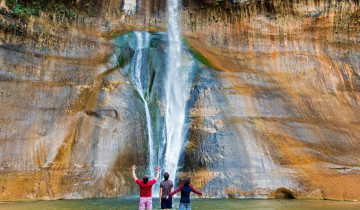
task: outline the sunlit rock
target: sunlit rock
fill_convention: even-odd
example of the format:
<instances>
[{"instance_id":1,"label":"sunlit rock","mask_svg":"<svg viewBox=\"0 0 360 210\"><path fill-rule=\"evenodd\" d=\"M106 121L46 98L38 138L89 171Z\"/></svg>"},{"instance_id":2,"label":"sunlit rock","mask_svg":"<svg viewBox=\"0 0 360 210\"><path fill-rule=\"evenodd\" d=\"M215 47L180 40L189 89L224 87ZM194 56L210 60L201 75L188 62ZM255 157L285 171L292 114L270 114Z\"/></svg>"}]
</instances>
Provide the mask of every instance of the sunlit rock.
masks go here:
<instances>
[{"instance_id":1,"label":"sunlit rock","mask_svg":"<svg viewBox=\"0 0 360 210\"><path fill-rule=\"evenodd\" d=\"M211 197L250 198L286 197L355 200L359 200L360 184L360 141L359 112L360 64L360 18L358 1L315 0L287 1L201 1L183 0L181 10L181 31L184 38L182 66L191 68L190 93L186 103L186 135L177 170L177 178L191 177L193 185ZM111 197L137 194L137 186L131 181L130 164L139 164L139 176L149 172L148 129L143 100L147 100L151 116L155 142L163 141L165 108L164 91L168 42L164 33L152 33L152 40L146 55L151 65L142 77L144 96L139 97L129 70L137 45L135 37L124 32L144 30L154 32L163 32L167 30L166 0L138 1L58 1L52 10L44 10L39 15L15 14L2 0L0 6L0 200ZM157 160L162 164L164 151L155 150ZM58 4L63 10L56 10Z\"/></svg>"}]
</instances>

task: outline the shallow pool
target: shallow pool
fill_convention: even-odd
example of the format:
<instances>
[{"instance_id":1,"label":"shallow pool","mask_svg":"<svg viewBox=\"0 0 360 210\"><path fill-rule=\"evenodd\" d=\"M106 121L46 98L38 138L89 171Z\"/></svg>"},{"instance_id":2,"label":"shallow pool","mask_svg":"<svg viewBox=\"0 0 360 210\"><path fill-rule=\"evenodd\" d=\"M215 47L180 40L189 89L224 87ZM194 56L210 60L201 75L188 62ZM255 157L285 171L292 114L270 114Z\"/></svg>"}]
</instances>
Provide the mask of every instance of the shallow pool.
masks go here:
<instances>
[{"instance_id":1,"label":"shallow pool","mask_svg":"<svg viewBox=\"0 0 360 210\"><path fill-rule=\"evenodd\" d=\"M340 209L360 209L360 202L329 201L327 200L250 200L228 199L192 199L192 209L203 209L207 210L214 209L224 210L233 209L254 209L267 210L271 209L275 210L302 209L331 209L337 210ZM40 209L42 210L49 209L53 210L60 209L131 209L138 209L138 199L111 198L113 199L96 199L74 200L43 201L27 202L6 202L0 203L0 209L23 209L36 210ZM160 209L158 199L153 199L154 209ZM175 198L173 209L178 209L179 200Z\"/></svg>"}]
</instances>

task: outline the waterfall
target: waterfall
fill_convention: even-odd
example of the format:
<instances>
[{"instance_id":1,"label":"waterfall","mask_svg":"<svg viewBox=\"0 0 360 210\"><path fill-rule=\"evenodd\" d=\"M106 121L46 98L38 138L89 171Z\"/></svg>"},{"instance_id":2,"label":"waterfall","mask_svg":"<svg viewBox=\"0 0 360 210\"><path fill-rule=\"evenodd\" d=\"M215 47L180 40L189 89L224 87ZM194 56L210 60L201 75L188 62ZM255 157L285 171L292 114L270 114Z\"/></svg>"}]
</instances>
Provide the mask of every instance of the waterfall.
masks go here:
<instances>
[{"instance_id":1,"label":"waterfall","mask_svg":"<svg viewBox=\"0 0 360 210\"><path fill-rule=\"evenodd\" d=\"M189 80L191 69L187 66L182 66L181 61L182 56L181 49L181 40L179 23L179 0L168 0L168 43L169 43L167 60L166 73L164 76L164 94L161 99L165 105L164 126L164 130L155 130L153 131L151 117L148 104L144 92L146 80L142 75L149 72L149 65L148 67L149 58L145 54L149 52L150 44L150 33L135 31L134 33L136 38L137 44L134 56L132 60L132 82L140 97L144 104L146 119L149 153L148 151L149 163L148 168L150 172L150 177L154 177L157 164L161 164L163 170L169 172L171 180L175 180L180 155L184 140L184 131L186 112L186 105L189 98L190 90L190 85ZM157 142L154 138L153 132L162 132L162 136L161 141ZM154 187L155 195L157 194L158 188Z\"/></svg>"},{"instance_id":2,"label":"waterfall","mask_svg":"<svg viewBox=\"0 0 360 210\"><path fill-rule=\"evenodd\" d=\"M178 163L184 136L184 130L186 106L189 93L189 89L187 83L189 76L189 72L181 68L181 39L179 25L179 0L168 0L168 38L169 42L168 65L168 70L165 85L165 97L166 101L165 120L166 127L165 162L165 169L170 175L170 179L175 180Z\"/></svg>"},{"instance_id":3,"label":"waterfall","mask_svg":"<svg viewBox=\"0 0 360 210\"><path fill-rule=\"evenodd\" d=\"M137 5L136 0L124 0L123 3L123 9L122 7L123 11L124 11L128 14L130 15L134 15L136 11L136 7Z\"/></svg>"},{"instance_id":4,"label":"waterfall","mask_svg":"<svg viewBox=\"0 0 360 210\"><path fill-rule=\"evenodd\" d=\"M153 136L151 118L148 104L144 94L144 90L142 73L147 73L148 71L147 60L144 55L145 51L149 49L150 36L148 32L141 32L135 31L134 33L136 37L137 45L137 49L136 49L133 62L134 62L133 69L132 68L133 74L133 84L139 95L144 104L146 119L148 139L149 161L149 165L150 177L155 177L155 170L157 163L155 152Z\"/></svg>"}]
</instances>

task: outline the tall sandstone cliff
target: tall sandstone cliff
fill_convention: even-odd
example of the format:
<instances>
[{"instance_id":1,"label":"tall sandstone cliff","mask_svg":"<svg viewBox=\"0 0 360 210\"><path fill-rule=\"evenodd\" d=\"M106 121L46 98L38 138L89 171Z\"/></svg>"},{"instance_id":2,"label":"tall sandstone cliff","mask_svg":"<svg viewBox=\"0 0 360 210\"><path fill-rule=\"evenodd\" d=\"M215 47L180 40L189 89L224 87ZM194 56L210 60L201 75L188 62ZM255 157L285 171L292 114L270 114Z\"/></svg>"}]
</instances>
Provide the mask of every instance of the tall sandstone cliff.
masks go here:
<instances>
[{"instance_id":1,"label":"tall sandstone cliff","mask_svg":"<svg viewBox=\"0 0 360 210\"><path fill-rule=\"evenodd\" d=\"M194 185L204 190L211 197L275 197L290 193L297 197L350 200L360 199L360 20L359 1L315 0L242 0L237 2L224 0L183 0L181 10L182 33L188 46L206 66L194 84L189 102L187 140L179 166L179 177L190 176ZM166 0L134 1L111 0L73 1L40 1L39 14L26 13L23 8L32 8L28 0L14 6L10 1L0 0L0 200L112 197L136 194L137 186L131 182L130 164L138 164L141 171L146 169L147 154L143 105L127 78L108 63L114 48L111 40L115 35L134 30L167 31Z\"/></svg>"}]
</instances>

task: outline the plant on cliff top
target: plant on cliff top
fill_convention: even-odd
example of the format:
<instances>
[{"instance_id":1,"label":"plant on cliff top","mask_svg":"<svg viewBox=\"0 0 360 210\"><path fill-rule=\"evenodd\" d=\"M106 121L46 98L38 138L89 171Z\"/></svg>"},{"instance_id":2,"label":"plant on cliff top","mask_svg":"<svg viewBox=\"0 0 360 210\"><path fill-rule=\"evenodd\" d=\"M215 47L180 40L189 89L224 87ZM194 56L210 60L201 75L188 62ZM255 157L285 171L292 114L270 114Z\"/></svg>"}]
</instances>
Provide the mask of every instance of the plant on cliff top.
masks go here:
<instances>
[{"instance_id":1,"label":"plant on cliff top","mask_svg":"<svg viewBox=\"0 0 360 210\"><path fill-rule=\"evenodd\" d=\"M49 0L35 0L37 1L29 0L6 0L6 6L12 11L14 15L24 16L25 15L29 17L29 16L33 15L40 16L40 13L45 11L49 13L50 13L51 17L54 12L57 15L64 15L68 18L75 18L75 15L74 8L76 8L76 1L70 0L57 1Z\"/></svg>"},{"instance_id":2,"label":"plant on cliff top","mask_svg":"<svg viewBox=\"0 0 360 210\"><path fill-rule=\"evenodd\" d=\"M35 15L39 16L41 12L45 12L49 14L49 17L58 16L56 17L64 16L70 19L74 19L76 14L86 14L90 16L95 16L101 11L102 1L98 0L6 0L6 5L12 12L12 14L22 16L28 16Z\"/></svg>"},{"instance_id":3,"label":"plant on cliff top","mask_svg":"<svg viewBox=\"0 0 360 210\"><path fill-rule=\"evenodd\" d=\"M12 10L15 15L21 15L25 14L29 16L34 15L35 15L39 16L42 9L46 7L48 3L48 0L33 1L21 0L6 0L6 5L8 8Z\"/></svg>"}]
</instances>

